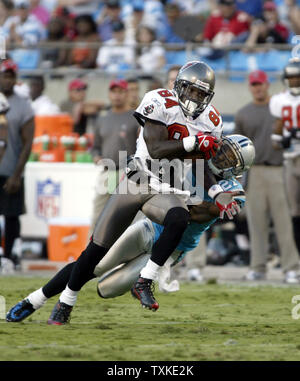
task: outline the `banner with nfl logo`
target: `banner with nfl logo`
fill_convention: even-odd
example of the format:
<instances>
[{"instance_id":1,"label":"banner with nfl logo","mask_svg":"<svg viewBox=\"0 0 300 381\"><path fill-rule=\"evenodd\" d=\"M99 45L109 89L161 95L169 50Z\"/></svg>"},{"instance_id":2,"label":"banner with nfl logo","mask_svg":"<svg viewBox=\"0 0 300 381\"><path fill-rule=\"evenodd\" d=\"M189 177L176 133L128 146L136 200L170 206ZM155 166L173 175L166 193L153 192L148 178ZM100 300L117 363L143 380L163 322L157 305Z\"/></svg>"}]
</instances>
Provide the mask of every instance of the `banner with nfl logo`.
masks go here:
<instances>
[{"instance_id":1,"label":"banner with nfl logo","mask_svg":"<svg viewBox=\"0 0 300 381\"><path fill-rule=\"evenodd\" d=\"M90 221L92 213L92 204L96 189L96 182L98 170L96 165L88 163L50 163L28 162L25 168L25 192L26 214L21 217L21 233L23 238L38 238L45 239L48 235L48 224L51 219L56 218Z\"/></svg>"},{"instance_id":2,"label":"banner with nfl logo","mask_svg":"<svg viewBox=\"0 0 300 381\"><path fill-rule=\"evenodd\" d=\"M47 180L43 181L37 181L36 186L37 184L37 216L38 216L47 220L56 217L60 216L61 189L61 183L55 183L52 179L48 178Z\"/></svg>"}]
</instances>

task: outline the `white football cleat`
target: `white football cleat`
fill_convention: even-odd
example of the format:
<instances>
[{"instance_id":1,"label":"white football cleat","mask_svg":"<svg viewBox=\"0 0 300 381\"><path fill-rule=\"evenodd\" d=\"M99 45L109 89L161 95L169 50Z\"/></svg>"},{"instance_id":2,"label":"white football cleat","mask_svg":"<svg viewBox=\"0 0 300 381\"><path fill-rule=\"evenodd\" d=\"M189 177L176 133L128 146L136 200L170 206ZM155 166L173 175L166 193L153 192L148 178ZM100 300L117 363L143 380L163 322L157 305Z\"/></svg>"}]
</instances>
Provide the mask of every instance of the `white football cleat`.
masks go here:
<instances>
[{"instance_id":1,"label":"white football cleat","mask_svg":"<svg viewBox=\"0 0 300 381\"><path fill-rule=\"evenodd\" d=\"M256 281L265 280L266 278L266 274L261 272L253 271L255 270L251 270L245 275L244 279L248 281Z\"/></svg>"},{"instance_id":2,"label":"white football cleat","mask_svg":"<svg viewBox=\"0 0 300 381\"><path fill-rule=\"evenodd\" d=\"M188 280L191 281L199 282L203 281L203 277L199 269L198 268L195 268L188 270L187 275Z\"/></svg>"},{"instance_id":3,"label":"white football cleat","mask_svg":"<svg viewBox=\"0 0 300 381\"><path fill-rule=\"evenodd\" d=\"M290 284L299 284L299 274L295 271L288 271L285 273L285 277L284 282Z\"/></svg>"},{"instance_id":4,"label":"white football cleat","mask_svg":"<svg viewBox=\"0 0 300 381\"><path fill-rule=\"evenodd\" d=\"M15 273L15 267L13 261L5 257L1 257L0 270L0 274L3 275L11 275Z\"/></svg>"}]
</instances>

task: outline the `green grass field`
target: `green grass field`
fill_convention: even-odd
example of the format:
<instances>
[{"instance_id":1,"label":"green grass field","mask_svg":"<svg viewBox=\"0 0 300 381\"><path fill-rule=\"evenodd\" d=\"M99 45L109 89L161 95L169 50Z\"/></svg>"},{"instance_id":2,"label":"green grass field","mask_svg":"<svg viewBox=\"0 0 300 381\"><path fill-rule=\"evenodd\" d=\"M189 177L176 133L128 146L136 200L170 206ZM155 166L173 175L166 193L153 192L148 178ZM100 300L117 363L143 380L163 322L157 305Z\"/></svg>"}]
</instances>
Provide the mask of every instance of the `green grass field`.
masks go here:
<instances>
[{"instance_id":1,"label":"green grass field","mask_svg":"<svg viewBox=\"0 0 300 381\"><path fill-rule=\"evenodd\" d=\"M0 360L23 360L46 361L51 360L130 361L156 361L251 360L283 360L300 361L300 320L292 319L291 311L294 306L291 302L293 296L300 294L300 287L274 286L250 286L246 284L207 284L203 285L189 284L181 284L181 291L171 294L156 293L161 308L156 312L143 310L137 301L128 294L115 299L106 300L100 299L96 293L96 281L91 281L84 288L79 297L77 305L72 314L71 324L64 326L47 326L46 321L56 300L52 300L22 323L10 323L0 320ZM1 277L0 282L0 294L6 298L6 308L8 309L27 294L45 283L46 278L10 277Z\"/></svg>"}]
</instances>

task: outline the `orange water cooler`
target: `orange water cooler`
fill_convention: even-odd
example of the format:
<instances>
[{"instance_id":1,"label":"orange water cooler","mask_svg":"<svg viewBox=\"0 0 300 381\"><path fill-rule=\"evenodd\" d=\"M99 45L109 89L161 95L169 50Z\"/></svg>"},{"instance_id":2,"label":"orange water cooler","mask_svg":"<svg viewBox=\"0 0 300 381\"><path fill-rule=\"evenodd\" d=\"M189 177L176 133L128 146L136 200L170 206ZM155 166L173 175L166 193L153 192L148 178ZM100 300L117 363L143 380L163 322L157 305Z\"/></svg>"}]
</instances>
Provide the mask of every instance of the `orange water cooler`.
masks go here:
<instances>
[{"instance_id":1,"label":"orange water cooler","mask_svg":"<svg viewBox=\"0 0 300 381\"><path fill-rule=\"evenodd\" d=\"M77 259L80 255L82 251L86 248L88 240L89 224L90 221L81 219L52 218L48 223L49 231L47 243L48 253L48 259L51 261L58 261L71 262Z\"/></svg>"}]
</instances>

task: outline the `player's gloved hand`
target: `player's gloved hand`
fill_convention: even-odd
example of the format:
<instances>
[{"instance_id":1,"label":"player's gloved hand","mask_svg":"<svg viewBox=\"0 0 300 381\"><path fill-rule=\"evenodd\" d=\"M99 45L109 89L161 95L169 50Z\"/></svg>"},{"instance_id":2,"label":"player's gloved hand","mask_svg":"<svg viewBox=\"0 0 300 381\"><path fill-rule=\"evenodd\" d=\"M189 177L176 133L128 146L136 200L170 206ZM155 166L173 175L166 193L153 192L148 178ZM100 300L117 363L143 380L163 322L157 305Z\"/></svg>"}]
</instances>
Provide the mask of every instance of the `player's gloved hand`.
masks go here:
<instances>
[{"instance_id":1,"label":"player's gloved hand","mask_svg":"<svg viewBox=\"0 0 300 381\"><path fill-rule=\"evenodd\" d=\"M197 135L186 137L183 140L184 149L188 152L197 151L201 152L204 154L204 158L207 160L216 155L216 153L219 147L220 141L219 139L213 136L207 135L204 134L199 132Z\"/></svg>"},{"instance_id":2,"label":"player's gloved hand","mask_svg":"<svg viewBox=\"0 0 300 381\"><path fill-rule=\"evenodd\" d=\"M239 213L241 209L238 203L234 198L245 194L243 191L224 191L220 185L216 184L211 187L208 192L209 197L211 197L216 205L220 211L220 217L222 220L226 216L231 220Z\"/></svg>"},{"instance_id":3,"label":"player's gloved hand","mask_svg":"<svg viewBox=\"0 0 300 381\"><path fill-rule=\"evenodd\" d=\"M196 150L204 153L206 159L208 160L216 155L216 153L219 147L220 141L216 137L207 135L200 133L199 132L196 136Z\"/></svg>"},{"instance_id":4,"label":"player's gloved hand","mask_svg":"<svg viewBox=\"0 0 300 381\"><path fill-rule=\"evenodd\" d=\"M10 107L8 101L6 97L3 93L0 92L0 114L6 114L8 111Z\"/></svg>"}]
</instances>

